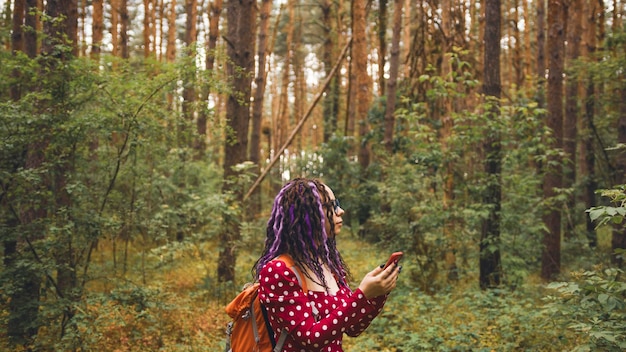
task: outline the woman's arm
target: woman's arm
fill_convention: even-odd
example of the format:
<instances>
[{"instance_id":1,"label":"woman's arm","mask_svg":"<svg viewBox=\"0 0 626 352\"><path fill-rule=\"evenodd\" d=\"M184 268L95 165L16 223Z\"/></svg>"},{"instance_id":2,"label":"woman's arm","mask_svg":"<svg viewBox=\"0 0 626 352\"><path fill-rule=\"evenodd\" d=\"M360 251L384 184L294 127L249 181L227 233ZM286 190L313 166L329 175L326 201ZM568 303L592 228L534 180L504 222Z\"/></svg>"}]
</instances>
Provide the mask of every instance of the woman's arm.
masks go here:
<instances>
[{"instance_id":1,"label":"woman's arm","mask_svg":"<svg viewBox=\"0 0 626 352\"><path fill-rule=\"evenodd\" d=\"M377 297L370 300L368 305L369 309L366 314L367 318L362 321L357 325L351 327L351 329L346 330L346 334L351 337L355 337L359 336L362 332L366 330L376 316L381 312L384 305L389 294L385 294Z\"/></svg>"},{"instance_id":2,"label":"woman's arm","mask_svg":"<svg viewBox=\"0 0 626 352\"><path fill-rule=\"evenodd\" d=\"M310 346L317 348L324 346L336 339L345 332L355 333L364 330L362 323L366 327L382 308L384 300L368 300L359 288L349 295L330 298L337 301L331 304L335 307L327 312L323 312L324 317L317 321L312 313L310 301L299 285L296 277L292 270L286 266L284 262L277 260L267 264L260 273L259 299L266 308L272 325L280 330L285 329L289 332L294 342L304 347Z\"/></svg>"}]
</instances>

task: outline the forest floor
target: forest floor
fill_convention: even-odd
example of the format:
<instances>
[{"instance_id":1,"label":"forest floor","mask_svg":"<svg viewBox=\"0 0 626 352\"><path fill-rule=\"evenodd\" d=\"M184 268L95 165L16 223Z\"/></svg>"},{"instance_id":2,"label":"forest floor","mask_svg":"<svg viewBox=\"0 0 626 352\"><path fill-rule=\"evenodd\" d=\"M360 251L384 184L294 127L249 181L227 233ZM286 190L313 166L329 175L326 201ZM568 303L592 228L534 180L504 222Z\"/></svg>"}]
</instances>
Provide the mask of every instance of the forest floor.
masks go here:
<instances>
[{"instance_id":1,"label":"forest floor","mask_svg":"<svg viewBox=\"0 0 626 352\"><path fill-rule=\"evenodd\" d=\"M223 352L226 326L230 319L223 308L237 293L242 284L251 278L251 268L257 258L260 248L241 250L236 269L238 284L227 288L215 281L218 246L209 242L160 253L155 249L143 254L130 249L127 264L128 272L121 276L119 259L115 270L107 243L102 246L94 257L94 270L105 279L93 281L88 287L84 302L76 317L83 351L97 349L103 351L200 351ZM570 322L555 319L562 307L551 305L549 299L554 293L533 273L528 273L523 283L516 287L482 291L478 288L477 269L466 270L459 281L428 293L411 283L412 260L405 256L399 286L391 294L383 311L363 334L356 338L344 338L345 352L461 351L571 351L586 343L590 337L573 331ZM385 261L389 253L346 232L338 241L338 246L354 278L351 286L356 287L363 276ZM585 271L599 261L587 260L570 248L578 245L574 243L565 245L564 263L573 263L569 271ZM40 328L35 350L54 351L59 342L53 328ZM7 350L6 337L0 334L0 350ZM610 246L610 242L601 237L601 247ZM465 263L470 268L478 264ZM116 280L110 272L117 272ZM609 251L603 247L599 252Z\"/></svg>"},{"instance_id":2,"label":"forest floor","mask_svg":"<svg viewBox=\"0 0 626 352\"><path fill-rule=\"evenodd\" d=\"M535 273L529 273L521 287L496 290L489 292L481 291L478 287L477 273L470 273L454 284L435 293L428 294L411 285L408 274L403 275L396 290L392 293L382 313L362 335L356 338L344 337L344 348L346 352L386 351L390 352L415 351L571 351L585 343L588 338L575 333L564 324L550 319L555 313L546 299L552 294ZM385 261L389 254L349 234L338 240L339 248L354 277L353 287L357 286L360 279L368 272ZM212 317L214 332L208 332L218 340L223 338L222 327L229 320L223 313L223 302L212 301L216 315ZM255 259L251 254L241 254L236 274L248 276ZM576 260L577 255L571 255L563 261ZM606 240L601 239L601 246L611 246ZM586 270L589 268L575 268L571 270Z\"/></svg>"}]
</instances>

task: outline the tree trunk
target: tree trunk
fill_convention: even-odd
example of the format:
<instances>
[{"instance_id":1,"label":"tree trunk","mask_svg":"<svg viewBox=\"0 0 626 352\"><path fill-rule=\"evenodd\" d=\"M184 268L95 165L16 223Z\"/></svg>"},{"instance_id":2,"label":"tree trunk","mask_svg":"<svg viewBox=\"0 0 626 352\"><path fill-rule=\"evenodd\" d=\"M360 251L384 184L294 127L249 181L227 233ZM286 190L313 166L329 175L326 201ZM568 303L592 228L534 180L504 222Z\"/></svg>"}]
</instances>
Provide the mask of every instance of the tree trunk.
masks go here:
<instances>
[{"instance_id":1,"label":"tree trunk","mask_svg":"<svg viewBox=\"0 0 626 352\"><path fill-rule=\"evenodd\" d=\"M514 72L514 76L515 90L518 91L523 88L524 80L524 73L523 69L524 61L522 55L523 43L521 39L520 26L520 22L519 5L518 0L514 0L512 5L513 7L513 11L512 15L514 16L512 23L513 36L515 44L512 57L513 58L512 65Z\"/></svg>"},{"instance_id":2,"label":"tree trunk","mask_svg":"<svg viewBox=\"0 0 626 352\"><path fill-rule=\"evenodd\" d=\"M531 17L534 22L536 20L532 17L530 11L530 1L522 0L523 18L525 24L527 24L523 33L524 40L523 55L524 64L523 73L525 78L523 90L529 93L532 89L532 85L534 81L532 78L534 76L532 72L532 50L533 44L531 38L532 31L527 29L531 21Z\"/></svg>"},{"instance_id":3,"label":"tree trunk","mask_svg":"<svg viewBox=\"0 0 626 352\"><path fill-rule=\"evenodd\" d=\"M546 73L545 68L545 51L546 47L545 42L545 0L537 0L537 18L536 20L537 36L536 40L537 44L537 58L536 62L537 82L536 99L539 108L544 108L545 104L545 77Z\"/></svg>"},{"instance_id":4,"label":"tree trunk","mask_svg":"<svg viewBox=\"0 0 626 352\"><path fill-rule=\"evenodd\" d=\"M92 7L93 5L92 31L92 42L91 57L96 60L98 60L101 52L102 41L103 37L104 26L103 21L103 0L93 0Z\"/></svg>"},{"instance_id":5,"label":"tree trunk","mask_svg":"<svg viewBox=\"0 0 626 352\"><path fill-rule=\"evenodd\" d=\"M129 33L128 35L129 25L128 0L119 0L119 7L120 29L120 46L121 56L123 59L127 59L130 57L129 46Z\"/></svg>"},{"instance_id":6,"label":"tree trunk","mask_svg":"<svg viewBox=\"0 0 626 352\"><path fill-rule=\"evenodd\" d=\"M166 62L173 63L176 59L176 33L177 29L176 22L177 17L176 8L176 0L170 0L170 5L168 13L168 33L166 49Z\"/></svg>"},{"instance_id":7,"label":"tree trunk","mask_svg":"<svg viewBox=\"0 0 626 352\"><path fill-rule=\"evenodd\" d=\"M389 64L390 63L389 79L387 83L387 95L385 115L384 140L384 144L390 156L394 150L393 146L395 125L395 116L397 81L399 68L400 44L402 25L403 0L394 0L394 5L393 30Z\"/></svg>"},{"instance_id":8,"label":"tree trunk","mask_svg":"<svg viewBox=\"0 0 626 352\"><path fill-rule=\"evenodd\" d=\"M563 189L573 188L576 180L576 153L577 137L578 133L577 129L579 112L578 102L580 101L580 80L573 72L567 77L566 92L565 112L563 124L563 147L564 157L563 182ZM567 61L572 63L580 57L580 46L582 27L582 4L581 0L570 0L566 17L568 22L567 27ZM575 213L576 201L576 193L572 192L564 208L565 223L564 236L571 239L574 235L574 231L576 224L577 214Z\"/></svg>"},{"instance_id":9,"label":"tree trunk","mask_svg":"<svg viewBox=\"0 0 626 352\"><path fill-rule=\"evenodd\" d=\"M152 9L150 8L154 6L153 1L149 0L143 0L144 11L143 26L143 33L144 57L147 58L152 54L152 45L151 36L152 32L151 25L152 25L151 16Z\"/></svg>"},{"instance_id":10,"label":"tree trunk","mask_svg":"<svg viewBox=\"0 0 626 352\"><path fill-rule=\"evenodd\" d=\"M500 119L499 102L501 94L500 60L501 20L501 5L500 0L488 0L485 7L484 68L483 73L484 77L483 92L490 108L488 112L489 118L495 122L488 125L486 133L487 137L483 144L485 159L484 169L487 179L487 183L483 196L483 204L488 207L488 216L482 222L480 247L479 282L481 289L497 287L501 283L502 271L500 254L501 194L501 171L502 155L499 125L496 121Z\"/></svg>"},{"instance_id":11,"label":"tree trunk","mask_svg":"<svg viewBox=\"0 0 626 352\"><path fill-rule=\"evenodd\" d=\"M208 36L206 48L206 54L205 67L208 74L212 76L215 62L215 53L217 45L217 41L219 36L219 22L222 10L222 0L215 0L210 2L209 9L210 14L209 17ZM208 105L211 98L208 81L203 85L203 89L201 96L202 106L199 108L196 126L197 138L194 148L196 152L195 156L196 160L200 160L204 157L206 150L208 111ZM220 123L216 121L216 126Z\"/></svg>"},{"instance_id":12,"label":"tree trunk","mask_svg":"<svg viewBox=\"0 0 626 352\"><path fill-rule=\"evenodd\" d=\"M228 157L223 160L224 179L223 192L232 193L234 197L232 201L236 204L241 204L243 200L242 190L232 183L232 179L239 175L232 167L246 160L246 153L248 145L248 135L250 115L249 104L251 93L251 75L254 71L254 46L248 45L254 42L254 29L256 24L254 7L255 0L228 0L227 5L227 39L228 47L227 52L229 59L226 66L227 77L232 79L233 91L228 97L226 114L229 118L227 124L230 136L225 141L225 153ZM220 247L217 271L219 282L235 281L235 267L237 255L236 246L240 236L238 229L239 221L232 215L224 214L224 228L220 234ZM241 70L240 74L235 72Z\"/></svg>"},{"instance_id":13,"label":"tree trunk","mask_svg":"<svg viewBox=\"0 0 626 352\"><path fill-rule=\"evenodd\" d=\"M110 28L112 49L111 53L114 57L119 55L119 46L120 42L119 37L119 20L120 16L119 9L119 4L121 0L110 0L111 14L111 30Z\"/></svg>"},{"instance_id":14,"label":"tree trunk","mask_svg":"<svg viewBox=\"0 0 626 352\"><path fill-rule=\"evenodd\" d=\"M455 223L452 214L454 199L454 173L452 161L448 160L444 166L443 203L443 207L447 214L443 227L444 237L448 242L444 256L448 280L455 281L458 277L456 261L454 232ZM453 49L454 37L452 23L452 2L448 0L441 1L441 27L442 37L441 77L446 81L451 80L452 69L448 54ZM438 102L441 113L440 117L441 121L440 138L443 154L449 153L449 139L452 134L454 126L452 97L446 97Z\"/></svg>"},{"instance_id":15,"label":"tree trunk","mask_svg":"<svg viewBox=\"0 0 626 352\"><path fill-rule=\"evenodd\" d=\"M38 49L37 32L40 28L41 24L40 17L39 5L37 0L26 0L26 7L25 20L24 22L26 30L23 35L24 41L24 50L28 57L33 58L38 55Z\"/></svg>"},{"instance_id":16,"label":"tree trunk","mask_svg":"<svg viewBox=\"0 0 626 352\"><path fill-rule=\"evenodd\" d=\"M368 118L368 114L372 98L371 94L372 88L372 80L368 73L368 55L366 27L367 21L367 11L366 7L367 1L363 0L358 0L353 2L353 38L352 55L354 75L356 80L353 84L356 91L356 99L352 104L356 105L355 113L358 118L359 128L359 162L363 176L370 163L370 147L369 143L366 139L370 129Z\"/></svg>"},{"instance_id":17,"label":"tree trunk","mask_svg":"<svg viewBox=\"0 0 626 352\"><path fill-rule=\"evenodd\" d=\"M297 121L298 116L302 116L305 102L304 63L302 36L302 22L301 9L298 2L294 8L294 30L292 44L292 49L293 53L292 58L292 70L294 78L293 87L293 103L292 116L291 120ZM302 149L306 142L307 133L312 129L309 128L305 128L302 133L297 135L295 145L292 149L292 153L294 152L298 153Z\"/></svg>"},{"instance_id":18,"label":"tree trunk","mask_svg":"<svg viewBox=\"0 0 626 352\"><path fill-rule=\"evenodd\" d=\"M257 75L255 79L255 89L252 110L252 129L250 145L250 159L256 166L258 171L261 169L261 132L263 116L263 108L266 83L267 66L266 59L268 54L267 47L270 17L273 2L270 0L262 0L260 12L260 17L257 52ZM252 214L256 214L261 210L260 197L260 193L258 189L253 195L251 199Z\"/></svg>"},{"instance_id":19,"label":"tree trunk","mask_svg":"<svg viewBox=\"0 0 626 352\"><path fill-rule=\"evenodd\" d=\"M617 143L619 144L626 145L626 89L620 86L619 91L621 98L619 101L619 116L617 126ZM617 249L626 249L626 230L622 224L614 225L612 233L612 248L614 254ZM616 170L615 184L621 185L626 183L626 151L622 148L618 153L616 164ZM612 254L612 262L621 268L624 264L624 260L623 255ZM624 80L623 73L620 82Z\"/></svg>"},{"instance_id":20,"label":"tree trunk","mask_svg":"<svg viewBox=\"0 0 626 352\"><path fill-rule=\"evenodd\" d=\"M282 75L280 85L281 85L278 109L278 120L274 122L273 131L275 147L274 150L283 145L287 137L287 131L291 130L289 119L289 79L291 70L292 70L294 32L295 4L295 0L288 0L287 4L288 22L284 31L286 34L286 39L285 46L287 49L282 64Z\"/></svg>"},{"instance_id":21,"label":"tree trunk","mask_svg":"<svg viewBox=\"0 0 626 352\"><path fill-rule=\"evenodd\" d=\"M196 50L195 46L197 38L197 0L185 0L186 25L185 36L185 54L189 57L188 62L190 66L185 73L185 79L183 91L183 102L182 107L184 120L179 123L179 140L182 147L191 147L191 132L189 127L194 119L196 96L196 92L195 88L196 82L196 71L195 64Z\"/></svg>"},{"instance_id":22,"label":"tree trunk","mask_svg":"<svg viewBox=\"0 0 626 352\"><path fill-rule=\"evenodd\" d=\"M177 17L176 6L176 0L170 0L170 5L167 18L168 24L168 31L166 49L166 62L171 63L176 62L176 44L177 30L176 21ZM175 110L177 105L176 100L173 93L168 93L167 96L168 106L170 110ZM178 126L173 126L173 128L178 128ZM120 0L113 0L118 1Z\"/></svg>"},{"instance_id":23,"label":"tree trunk","mask_svg":"<svg viewBox=\"0 0 626 352\"><path fill-rule=\"evenodd\" d=\"M581 119L581 126L580 130L581 140L578 151L579 153L580 177L582 181L582 188L581 197L586 210L596 205L595 196L595 191L597 187L595 179L595 158L593 140L593 122L595 113L596 89L590 73L586 72L585 77L584 112ZM585 59L591 62L595 61L597 24L596 20L600 7L597 1L584 1L583 20L584 43L583 47ZM586 234L588 243L591 248L597 247L597 236L595 231L595 227L589 216L586 216Z\"/></svg>"},{"instance_id":24,"label":"tree trunk","mask_svg":"<svg viewBox=\"0 0 626 352\"><path fill-rule=\"evenodd\" d=\"M27 258L32 259L28 253L22 233L19 229L19 221L17 216L9 216L2 220L2 224L6 229L5 234L12 234L3 238L4 251L3 256L4 269L9 277L13 277L13 289L9 294L8 312L6 333L12 346L27 345L37 333L39 305L39 292L41 280L31 265L19 264ZM11 49L14 55L25 50L25 39L29 30L25 34L23 29L29 16L28 11L32 4L24 0L14 0L13 9L11 40ZM21 99L23 86L15 83L10 86L10 98L16 102ZM1 198L3 214L12 214L8 206L10 196L4 193ZM13 161L14 172L23 167L24 160L18 152ZM19 69L15 69L13 75L17 80L20 76ZM25 211L35 213L34 208L30 208ZM31 24L32 28L36 26Z\"/></svg>"},{"instance_id":25,"label":"tree trunk","mask_svg":"<svg viewBox=\"0 0 626 352\"><path fill-rule=\"evenodd\" d=\"M378 76L379 96L384 96L385 94L386 83L385 76L385 70L387 50L387 45L386 40L388 8L387 3L389 2L386 0L379 0L378 19L378 26L377 30L378 42ZM394 15L394 21L396 18ZM394 22L394 26L397 24Z\"/></svg>"},{"instance_id":26,"label":"tree trunk","mask_svg":"<svg viewBox=\"0 0 626 352\"><path fill-rule=\"evenodd\" d=\"M14 55L24 51L24 34L23 30L26 7L26 0L14 0L14 8L12 20L11 43L11 48ZM21 86L18 84L12 84L10 90L10 96L12 100L17 101L21 98ZM14 69L13 75L18 82L20 76L19 69Z\"/></svg>"},{"instance_id":27,"label":"tree trunk","mask_svg":"<svg viewBox=\"0 0 626 352\"><path fill-rule=\"evenodd\" d=\"M547 114L546 125L552 132L552 139L546 144L552 149L563 148L563 78L564 52L564 28L563 17L564 5L562 0L548 0L548 41L549 55L548 59ZM544 199L547 203L547 208L543 218L546 228L543 241L542 262L542 271L541 275L544 280L553 280L560 272L561 224L561 217L560 206L554 204L558 189L562 188L562 160L555 156L549 156L544 171L544 182L543 187Z\"/></svg>"},{"instance_id":28,"label":"tree trunk","mask_svg":"<svg viewBox=\"0 0 626 352\"><path fill-rule=\"evenodd\" d=\"M87 1L84 0L80 2L80 10L78 14L79 18L79 28L78 26L80 44L79 47L80 56L86 57L87 45L86 27L87 7Z\"/></svg>"},{"instance_id":29,"label":"tree trunk","mask_svg":"<svg viewBox=\"0 0 626 352\"><path fill-rule=\"evenodd\" d=\"M402 58L402 63L407 62L410 55L411 31L413 27L413 1L409 0L405 0L404 9L404 21L405 25L403 29L402 40L403 43L401 56ZM402 77L410 77L410 66L405 64L402 69L403 71Z\"/></svg>"},{"instance_id":30,"label":"tree trunk","mask_svg":"<svg viewBox=\"0 0 626 352\"><path fill-rule=\"evenodd\" d=\"M324 0L319 3L322 14L322 23L324 35L324 39L322 59L324 66L325 77L328 77L332 67L333 59L333 52L336 42L333 38L333 27L331 19L333 6L332 0ZM334 89L337 88L331 83L325 92L326 96L323 102L323 140L326 144L332 135L336 132L337 126L337 119L338 109L337 102L334 97L340 93ZM337 77L332 80L337 80Z\"/></svg>"}]
</instances>

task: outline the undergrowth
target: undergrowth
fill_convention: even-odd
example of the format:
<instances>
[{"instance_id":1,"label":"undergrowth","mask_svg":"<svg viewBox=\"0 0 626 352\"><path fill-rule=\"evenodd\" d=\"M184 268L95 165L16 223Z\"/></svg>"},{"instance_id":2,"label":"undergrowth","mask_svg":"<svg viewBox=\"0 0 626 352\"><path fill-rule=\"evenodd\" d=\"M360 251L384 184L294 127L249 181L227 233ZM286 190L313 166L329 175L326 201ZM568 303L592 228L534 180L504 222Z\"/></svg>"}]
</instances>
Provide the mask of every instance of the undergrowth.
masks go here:
<instances>
[{"instance_id":1,"label":"undergrowth","mask_svg":"<svg viewBox=\"0 0 626 352\"><path fill-rule=\"evenodd\" d=\"M360 337L343 339L346 352L388 351L392 352L409 351L589 351L598 346L618 346L624 337L611 328L621 329L623 324L615 320L624 318L624 285L611 287L590 296L591 282L607 283L607 278L586 272L573 274L564 283L547 285L530 277L525 284L512 289L480 291L475 278L469 276L433 294L428 294L411 284L407 275L401 276L397 289L391 294L382 313ZM223 351L224 329L229 319L223 310L226 303L237 291L239 284L225 287L213 280L214 265L202 261L216 254L216 246L208 244L180 256L174 265L159 268L155 259L145 264L155 268L141 285L129 278L110 286L92 285L75 319L80 335L82 350L125 351ZM387 257L375 246L343 233L338 245L354 276L353 288L365 273L384 261ZM246 281L257 253L242 253L237 269L239 280ZM46 345L46 330L42 329L38 346L28 346L40 350L54 350L54 345ZM406 268L412 266L410 259L401 264ZM608 307L612 310L606 315L602 311ZM619 349L605 348L610 351Z\"/></svg>"}]
</instances>

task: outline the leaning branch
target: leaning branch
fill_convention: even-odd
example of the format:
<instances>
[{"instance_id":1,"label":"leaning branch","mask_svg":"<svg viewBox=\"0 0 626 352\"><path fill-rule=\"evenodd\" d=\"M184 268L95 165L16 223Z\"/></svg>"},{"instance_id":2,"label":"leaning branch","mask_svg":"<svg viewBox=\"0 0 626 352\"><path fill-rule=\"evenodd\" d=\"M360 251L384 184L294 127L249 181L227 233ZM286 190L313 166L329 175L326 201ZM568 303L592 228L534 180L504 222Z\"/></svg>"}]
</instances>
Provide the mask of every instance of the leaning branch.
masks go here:
<instances>
[{"instance_id":1,"label":"leaning branch","mask_svg":"<svg viewBox=\"0 0 626 352\"><path fill-rule=\"evenodd\" d=\"M326 79L311 104L281 148L276 153L266 168L265 168L245 195L243 199L245 201L255 190L276 163L284 151L291 143L304 124L323 95L324 92L327 88L338 69L346 54L352 39L350 38L347 42L338 58L336 63L332 70L329 73Z\"/></svg>"}]
</instances>

